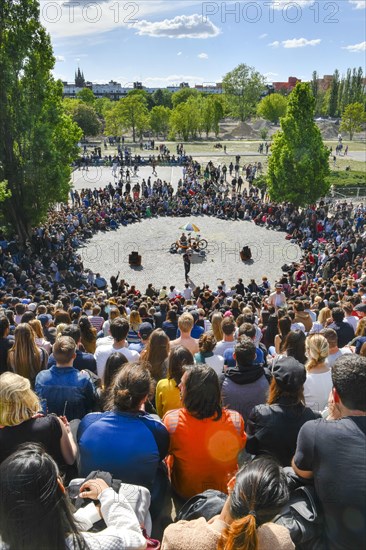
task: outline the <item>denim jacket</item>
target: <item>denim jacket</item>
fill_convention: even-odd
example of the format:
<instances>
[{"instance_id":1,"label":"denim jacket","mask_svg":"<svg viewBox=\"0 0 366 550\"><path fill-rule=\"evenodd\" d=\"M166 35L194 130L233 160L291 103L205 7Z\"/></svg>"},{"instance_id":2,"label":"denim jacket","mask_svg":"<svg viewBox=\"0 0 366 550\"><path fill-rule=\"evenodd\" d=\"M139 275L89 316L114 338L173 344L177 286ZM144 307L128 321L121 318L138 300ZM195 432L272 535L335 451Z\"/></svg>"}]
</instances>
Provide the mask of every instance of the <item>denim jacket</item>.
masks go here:
<instances>
[{"instance_id":1,"label":"denim jacket","mask_svg":"<svg viewBox=\"0 0 366 550\"><path fill-rule=\"evenodd\" d=\"M54 413L60 416L65 415L69 421L82 418L88 413L92 411L95 404L96 396L94 387L88 375L79 371L73 367L63 367L53 366L49 369L41 372L37 375L35 385L35 390L41 401L44 414Z\"/></svg>"}]
</instances>

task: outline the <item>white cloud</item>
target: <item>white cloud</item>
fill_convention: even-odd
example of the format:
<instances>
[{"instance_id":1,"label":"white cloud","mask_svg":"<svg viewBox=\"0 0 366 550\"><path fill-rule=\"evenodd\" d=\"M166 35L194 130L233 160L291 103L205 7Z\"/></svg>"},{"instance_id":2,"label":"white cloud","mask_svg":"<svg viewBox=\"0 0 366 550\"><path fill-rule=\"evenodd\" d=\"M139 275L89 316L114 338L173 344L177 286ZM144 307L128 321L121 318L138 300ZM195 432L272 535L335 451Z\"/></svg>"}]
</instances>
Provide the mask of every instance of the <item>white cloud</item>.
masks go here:
<instances>
[{"instance_id":1,"label":"white cloud","mask_svg":"<svg viewBox=\"0 0 366 550\"><path fill-rule=\"evenodd\" d=\"M278 77L279 76L278 73L270 72L266 72L268 73L264 73L263 76L265 77L266 81L270 81L273 80L274 77Z\"/></svg>"},{"instance_id":2,"label":"white cloud","mask_svg":"<svg viewBox=\"0 0 366 550\"><path fill-rule=\"evenodd\" d=\"M177 53L177 56L181 56L182 54L181 50L180 52Z\"/></svg>"},{"instance_id":3,"label":"white cloud","mask_svg":"<svg viewBox=\"0 0 366 550\"><path fill-rule=\"evenodd\" d=\"M50 34L53 40L61 38L82 38L86 36L96 36L120 28L130 28L134 21L148 20L153 17L172 12L172 3L165 0L140 0L136 2L117 2L113 0L55 0L51 2L40 2L40 15L42 23ZM174 0L174 9L176 13L182 10L193 8L199 4L198 0Z\"/></svg>"},{"instance_id":4,"label":"white cloud","mask_svg":"<svg viewBox=\"0 0 366 550\"><path fill-rule=\"evenodd\" d=\"M297 1L289 0L272 0L273 8L273 9L278 10L283 10L287 8L291 9L298 8L296 9L303 8L304 8L311 5L316 1L314 0L295 0Z\"/></svg>"},{"instance_id":5,"label":"white cloud","mask_svg":"<svg viewBox=\"0 0 366 550\"><path fill-rule=\"evenodd\" d=\"M268 45L274 48L276 48L280 46L280 45L287 49L294 48L299 48L309 46L315 46L321 43L321 39L317 39L309 40L304 38L300 38L298 39L289 39L281 41L275 41L269 44Z\"/></svg>"},{"instance_id":6,"label":"white cloud","mask_svg":"<svg viewBox=\"0 0 366 550\"><path fill-rule=\"evenodd\" d=\"M266 33L264 33L260 35L259 38L259 39L263 39L267 37L269 35Z\"/></svg>"},{"instance_id":7,"label":"white cloud","mask_svg":"<svg viewBox=\"0 0 366 550\"><path fill-rule=\"evenodd\" d=\"M201 15L197 14L187 16L185 15L177 16L172 19L167 19L153 22L144 20L138 22L130 27L138 30L138 35L142 35L154 37L163 37L180 39L185 38L205 39L215 37L221 33L220 29L216 26L207 18L204 20Z\"/></svg>"},{"instance_id":8,"label":"white cloud","mask_svg":"<svg viewBox=\"0 0 366 550\"><path fill-rule=\"evenodd\" d=\"M297 39L291 39L282 41L282 45L286 48L299 48L309 46L315 46L320 44L321 40L322 39L317 39L309 40L304 38L301 38Z\"/></svg>"},{"instance_id":9,"label":"white cloud","mask_svg":"<svg viewBox=\"0 0 366 550\"><path fill-rule=\"evenodd\" d=\"M56 62L63 62L65 61L65 57L61 55L56 55L55 58Z\"/></svg>"},{"instance_id":10,"label":"white cloud","mask_svg":"<svg viewBox=\"0 0 366 550\"><path fill-rule=\"evenodd\" d=\"M360 43L343 47L341 48L347 50L353 53L363 52L366 51L366 42L362 42Z\"/></svg>"},{"instance_id":11,"label":"white cloud","mask_svg":"<svg viewBox=\"0 0 366 550\"><path fill-rule=\"evenodd\" d=\"M196 56L200 59L206 60L209 57L207 53L201 53Z\"/></svg>"},{"instance_id":12,"label":"white cloud","mask_svg":"<svg viewBox=\"0 0 366 550\"><path fill-rule=\"evenodd\" d=\"M349 0L350 4L352 5L354 9L365 9L366 5L366 1L364 0Z\"/></svg>"}]
</instances>

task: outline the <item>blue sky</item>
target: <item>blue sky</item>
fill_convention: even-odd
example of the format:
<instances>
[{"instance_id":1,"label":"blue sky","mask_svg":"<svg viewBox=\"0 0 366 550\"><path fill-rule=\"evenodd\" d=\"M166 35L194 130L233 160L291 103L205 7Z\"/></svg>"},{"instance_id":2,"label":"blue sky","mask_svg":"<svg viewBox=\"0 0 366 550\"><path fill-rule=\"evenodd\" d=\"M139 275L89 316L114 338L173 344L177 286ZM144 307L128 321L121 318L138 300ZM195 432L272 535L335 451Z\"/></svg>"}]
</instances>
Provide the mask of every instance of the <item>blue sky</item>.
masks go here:
<instances>
[{"instance_id":1,"label":"blue sky","mask_svg":"<svg viewBox=\"0 0 366 550\"><path fill-rule=\"evenodd\" d=\"M290 75L309 81L313 70L317 70L320 76L333 73L336 67L342 73L349 67L365 66L366 47L365 14L366 0L282 0L208 1L198 2L194 0L41 0L41 19L51 35L56 61L54 75L72 83L76 67L80 66L87 80L98 82L118 81L124 86L138 80L149 86L163 86L188 81L191 85L221 81L223 75L240 63L251 65L267 77L268 82L286 80Z\"/></svg>"}]
</instances>

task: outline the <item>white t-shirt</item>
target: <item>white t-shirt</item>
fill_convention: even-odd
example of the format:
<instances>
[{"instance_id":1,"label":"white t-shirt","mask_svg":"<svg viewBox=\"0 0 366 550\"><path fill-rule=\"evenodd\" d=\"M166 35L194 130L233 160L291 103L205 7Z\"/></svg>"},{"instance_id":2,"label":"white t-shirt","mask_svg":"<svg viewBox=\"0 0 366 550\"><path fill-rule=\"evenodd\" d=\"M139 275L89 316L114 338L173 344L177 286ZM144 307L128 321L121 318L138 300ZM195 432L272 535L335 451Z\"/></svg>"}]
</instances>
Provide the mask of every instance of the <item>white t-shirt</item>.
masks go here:
<instances>
[{"instance_id":1,"label":"white t-shirt","mask_svg":"<svg viewBox=\"0 0 366 550\"><path fill-rule=\"evenodd\" d=\"M216 373L219 377L223 372L224 362L224 358L220 355L212 355L214 356L205 358L205 364L212 368Z\"/></svg>"},{"instance_id":2,"label":"white t-shirt","mask_svg":"<svg viewBox=\"0 0 366 550\"><path fill-rule=\"evenodd\" d=\"M304 397L306 406L309 407L315 411L322 412L327 405L332 385L331 370L323 373L316 373L308 372L304 387Z\"/></svg>"},{"instance_id":3,"label":"white t-shirt","mask_svg":"<svg viewBox=\"0 0 366 550\"><path fill-rule=\"evenodd\" d=\"M330 368L332 368L336 360L340 357L347 354L352 354L352 351L348 348L341 348L335 353L329 354L326 360L325 361L326 366Z\"/></svg>"},{"instance_id":4,"label":"white t-shirt","mask_svg":"<svg viewBox=\"0 0 366 550\"><path fill-rule=\"evenodd\" d=\"M223 356L225 351L230 348L234 348L236 344L236 340L232 341L231 342L222 340L217 343L213 351L214 355L218 355Z\"/></svg>"},{"instance_id":5,"label":"white t-shirt","mask_svg":"<svg viewBox=\"0 0 366 550\"><path fill-rule=\"evenodd\" d=\"M345 316L344 321L346 321L354 330L355 333L356 331L359 320L357 317L350 315L352 316Z\"/></svg>"},{"instance_id":6,"label":"white t-shirt","mask_svg":"<svg viewBox=\"0 0 366 550\"><path fill-rule=\"evenodd\" d=\"M129 362L137 362L140 356L137 351L130 350L126 347L120 348L115 348L114 345L103 345L97 347L94 356L96 360L97 366L97 373L99 378L103 379L104 376L105 366L109 356L115 352L119 352L123 354Z\"/></svg>"}]
</instances>

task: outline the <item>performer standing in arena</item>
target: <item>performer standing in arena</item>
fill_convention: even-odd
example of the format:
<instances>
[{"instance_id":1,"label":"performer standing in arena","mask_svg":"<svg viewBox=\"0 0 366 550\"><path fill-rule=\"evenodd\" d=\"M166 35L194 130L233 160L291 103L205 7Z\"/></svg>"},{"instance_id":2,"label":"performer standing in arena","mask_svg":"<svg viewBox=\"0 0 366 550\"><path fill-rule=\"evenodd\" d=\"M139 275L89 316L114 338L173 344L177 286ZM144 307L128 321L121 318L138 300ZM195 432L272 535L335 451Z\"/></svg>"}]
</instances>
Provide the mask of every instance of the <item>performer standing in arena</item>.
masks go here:
<instances>
[{"instance_id":1,"label":"performer standing in arena","mask_svg":"<svg viewBox=\"0 0 366 550\"><path fill-rule=\"evenodd\" d=\"M190 254L187 252L185 252L183 256L184 267L185 273L185 278L186 282L187 282L189 278L188 276L190 271L191 265L191 261Z\"/></svg>"}]
</instances>

